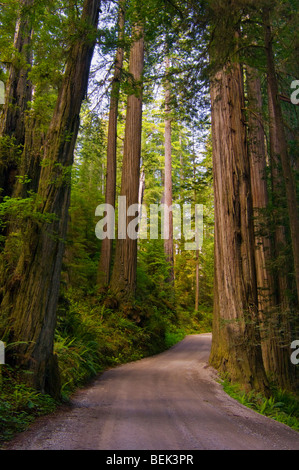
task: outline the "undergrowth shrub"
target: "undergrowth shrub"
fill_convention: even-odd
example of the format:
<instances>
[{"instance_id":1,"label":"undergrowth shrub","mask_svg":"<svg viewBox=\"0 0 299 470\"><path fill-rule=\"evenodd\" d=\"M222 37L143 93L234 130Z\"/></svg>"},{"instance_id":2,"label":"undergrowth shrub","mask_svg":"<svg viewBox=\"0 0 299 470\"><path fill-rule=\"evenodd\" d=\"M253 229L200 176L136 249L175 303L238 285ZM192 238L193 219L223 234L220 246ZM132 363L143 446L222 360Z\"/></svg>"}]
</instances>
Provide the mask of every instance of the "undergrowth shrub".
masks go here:
<instances>
[{"instance_id":1,"label":"undergrowth shrub","mask_svg":"<svg viewBox=\"0 0 299 470\"><path fill-rule=\"evenodd\" d=\"M17 370L6 365L2 365L0 371L0 444L10 439L13 435L26 429L28 426L36 417L51 413L56 409L57 403L49 396L38 392L22 383Z\"/></svg>"},{"instance_id":2,"label":"undergrowth shrub","mask_svg":"<svg viewBox=\"0 0 299 470\"><path fill-rule=\"evenodd\" d=\"M72 290L63 282L57 313L57 326L55 334L54 352L57 356L60 372L62 399L67 401L76 389L83 386L98 374L110 368L164 351L184 338L186 334L201 333L210 331L211 313L203 307L198 313L179 306L173 287L165 282L166 270L162 256L156 266L152 261L149 272L141 262L138 271L138 291L134 302L119 306L111 293L107 292L102 296L98 293L83 291L77 288ZM23 384L16 371L5 366L5 370L2 375L3 384L0 395L0 442L10 439L15 433L23 430L38 416L54 411L57 404L51 397L39 393Z\"/></svg>"},{"instance_id":3,"label":"undergrowth shrub","mask_svg":"<svg viewBox=\"0 0 299 470\"><path fill-rule=\"evenodd\" d=\"M271 389L271 395L268 399L260 393L253 390L249 392L242 390L239 384L234 384L225 378L223 379L222 385L225 392L245 406L246 406L261 414L283 423L299 432L299 398L295 394L273 387Z\"/></svg>"},{"instance_id":4,"label":"undergrowth shrub","mask_svg":"<svg viewBox=\"0 0 299 470\"><path fill-rule=\"evenodd\" d=\"M146 356L157 353L165 349L165 334L167 327L167 320L153 304L149 309L143 308L137 302L133 305L125 306L117 310L109 310L93 296L83 298L69 291L61 300L59 305L57 327L55 338L54 351L57 355L59 364L63 395L68 396L77 387L82 385L97 374L108 368L131 361L138 360Z\"/></svg>"}]
</instances>

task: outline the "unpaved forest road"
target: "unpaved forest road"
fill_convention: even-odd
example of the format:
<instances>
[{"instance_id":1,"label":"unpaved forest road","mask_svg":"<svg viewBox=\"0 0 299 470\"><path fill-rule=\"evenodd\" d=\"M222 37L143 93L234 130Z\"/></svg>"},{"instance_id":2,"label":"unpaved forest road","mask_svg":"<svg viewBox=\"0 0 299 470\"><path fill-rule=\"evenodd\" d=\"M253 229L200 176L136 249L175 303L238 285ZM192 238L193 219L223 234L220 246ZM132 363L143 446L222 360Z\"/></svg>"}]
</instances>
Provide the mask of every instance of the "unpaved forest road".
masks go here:
<instances>
[{"instance_id":1,"label":"unpaved forest road","mask_svg":"<svg viewBox=\"0 0 299 470\"><path fill-rule=\"evenodd\" d=\"M69 409L41 419L7 446L7 450L199 450L299 450L299 433L281 424L266 418L244 407L226 395L219 384L215 381L216 375L213 369L207 366L211 343L211 334L189 336L165 353L107 371L94 382L92 386L76 394Z\"/></svg>"}]
</instances>

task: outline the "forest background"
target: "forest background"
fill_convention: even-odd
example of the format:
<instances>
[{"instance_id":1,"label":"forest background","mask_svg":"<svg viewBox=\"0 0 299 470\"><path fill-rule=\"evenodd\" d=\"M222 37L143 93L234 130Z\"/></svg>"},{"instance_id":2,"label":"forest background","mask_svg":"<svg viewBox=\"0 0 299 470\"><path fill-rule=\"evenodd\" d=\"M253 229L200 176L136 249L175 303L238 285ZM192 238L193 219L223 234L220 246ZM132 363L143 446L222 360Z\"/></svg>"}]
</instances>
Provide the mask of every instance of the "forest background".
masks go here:
<instances>
[{"instance_id":1,"label":"forest background","mask_svg":"<svg viewBox=\"0 0 299 470\"><path fill-rule=\"evenodd\" d=\"M298 5L296 0L265 1L127 1L11 0L0 3L0 80L7 86L0 127L1 246L0 259L1 337L6 345L6 365L1 367L1 434L6 438L29 422L34 415L54 409L58 400L67 399L73 390L107 368L160 352L188 334L214 331L211 363L230 384L238 383L246 400L276 415L279 410L296 423L298 370L290 360L292 341L298 340L298 246L298 109L293 85L298 78ZM184 239L174 240L171 233L167 240L112 241L110 245L96 237L96 208L105 202L115 204L122 193L142 204L203 204L203 243L198 251L184 250Z\"/></svg>"}]
</instances>

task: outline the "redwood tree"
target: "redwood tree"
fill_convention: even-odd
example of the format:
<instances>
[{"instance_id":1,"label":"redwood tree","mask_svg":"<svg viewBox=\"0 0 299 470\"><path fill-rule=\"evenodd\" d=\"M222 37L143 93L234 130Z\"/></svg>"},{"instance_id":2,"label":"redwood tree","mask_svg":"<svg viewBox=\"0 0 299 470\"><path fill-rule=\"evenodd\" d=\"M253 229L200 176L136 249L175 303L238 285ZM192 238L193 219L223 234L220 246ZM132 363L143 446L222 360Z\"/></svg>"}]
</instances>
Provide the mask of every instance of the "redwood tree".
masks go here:
<instances>
[{"instance_id":1,"label":"redwood tree","mask_svg":"<svg viewBox=\"0 0 299 470\"><path fill-rule=\"evenodd\" d=\"M118 45L115 62L115 67L111 90L111 96L108 129L107 154L106 194L105 199L105 203L115 208L116 186L117 158L117 132L118 110L120 87L120 83L122 71L124 55L124 47L123 42L124 38L125 16L125 0L120 0L119 5L119 17L118 22L119 32ZM109 285L112 255L113 241L112 239L107 237L102 241L101 250L101 254L98 271L98 283L99 287L103 287Z\"/></svg>"},{"instance_id":2,"label":"redwood tree","mask_svg":"<svg viewBox=\"0 0 299 470\"><path fill-rule=\"evenodd\" d=\"M276 285L273 273L270 267L274 254L274 249L271 239L270 230L265 227L265 211L269 203L266 172L267 165L266 158L265 133L262 111L262 102L261 81L257 70L247 66L248 130L248 149L253 206L254 212L256 277L258 292L258 305L261 324L261 340L264 366L267 373L283 388L290 388L289 359L290 329L289 321L285 314L281 318L280 311L282 306L278 304L278 299L285 298L284 307L287 311L286 292L281 292L282 285L287 289L286 277L280 273L278 274L280 291L283 297L277 296ZM280 226L276 228L276 236L275 243L283 241L284 227ZM270 139L273 140L273 129L271 124Z\"/></svg>"},{"instance_id":3,"label":"redwood tree","mask_svg":"<svg viewBox=\"0 0 299 470\"><path fill-rule=\"evenodd\" d=\"M31 45L33 32L32 27L32 17L34 0L21 0L19 16L16 24L16 28L14 40L14 54L9 68L8 79L6 85L5 105L0 120L0 137L2 141L0 145L0 178L1 198L12 195L17 170L19 165L19 161L25 139L25 115L32 93L32 84L28 78L28 74L32 61Z\"/></svg>"},{"instance_id":4,"label":"redwood tree","mask_svg":"<svg viewBox=\"0 0 299 470\"><path fill-rule=\"evenodd\" d=\"M295 278L297 290L297 298L299 302L299 215L296 191L295 177L288 152L283 116L280 102L273 50L271 21L270 14L270 8L266 7L263 11L265 46L267 65L268 95L269 111L272 115L271 122L271 126L274 131L271 136L272 144L271 142L273 156L280 160L281 164L286 194L293 253Z\"/></svg>"},{"instance_id":5,"label":"redwood tree","mask_svg":"<svg viewBox=\"0 0 299 470\"><path fill-rule=\"evenodd\" d=\"M164 133L165 140L164 142L165 158L164 187L164 202L167 209L164 218L164 234L165 238L164 243L164 248L166 259L169 264L169 276L168 280L172 283L174 280L174 257L173 234L173 213L171 209L173 204L172 177L172 129L171 106L171 92L169 80L166 77L165 92L165 135ZM166 75L169 73L170 61L168 57L166 60Z\"/></svg>"},{"instance_id":6,"label":"redwood tree","mask_svg":"<svg viewBox=\"0 0 299 470\"><path fill-rule=\"evenodd\" d=\"M141 145L142 117L142 79L144 64L144 45L143 28L141 24L137 22L133 28L133 39L130 53L129 72L131 83L131 89L127 101L127 108L125 134L121 189L120 195L126 197L126 210L134 204L138 204L140 171ZM137 239L128 235L127 228L130 221L136 218L137 213L126 217L126 221L124 229L126 233L118 234L115 257L111 281L111 288L114 294L120 299L133 297L136 289L137 255Z\"/></svg>"},{"instance_id":7,"label":"redwood tree","mask_svg":"<svg viewBox=\"0 0 299 470\"><path fill-rule=\"evenodd\" d=\"M37 209L40 215L38 219L29 219L27 226L21 229L26 231L26 237L23 243L22 252L15 269L4 280L1 311L9 315L11 328L9 342L16 343L10 357L11 361L31 371L27 378L35 388L57 395L58 391L58 379L57 362L53 353L53 344L56 321L56 310L59 292L61 270L67 226L70 195L70 171L73 161L73 153L79 126L79 117L81 105L86 93L91 62L95 43L100 3L98 0L84 0L81 19L77 26L80 30L72 42L69 50L62 84L44 146L42 167L38 190L39 205Z\"/></svg>"},{"instance_id":8,"label":"redwood tree","mask_svg":"<svg viewBox=\"0 0 299 470\"><path fill-rule=\"evenodd\" d=\"M258 300L257 293L254 248L253 212L246 135L246 128L244 112L245 107L242 68L235 53L235 41L238 41L238 11L232 11L228 19L226 9L218 13L218 24L215 30L212 46L210 50L214 73L211 79L212 133L215 211L215 262L214 319L212 349L210 361L219 371L228 373L230 377L249 388L253 388L265 392L267 388L267 381L263 365L258 328ZM223 50L223 41L221 33L223 27L229 40L227 49Z\"/></svg>"}]
</instances>

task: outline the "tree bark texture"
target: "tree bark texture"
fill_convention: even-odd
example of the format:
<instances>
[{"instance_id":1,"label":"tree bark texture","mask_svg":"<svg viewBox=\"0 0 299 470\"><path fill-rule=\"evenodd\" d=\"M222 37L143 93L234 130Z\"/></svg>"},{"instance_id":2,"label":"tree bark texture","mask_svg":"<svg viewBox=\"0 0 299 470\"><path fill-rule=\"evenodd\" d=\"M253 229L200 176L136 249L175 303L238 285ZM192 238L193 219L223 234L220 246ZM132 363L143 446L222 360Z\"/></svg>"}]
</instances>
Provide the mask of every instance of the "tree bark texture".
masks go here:
<instances>
[{"instance_id":1,"label":"tree bark texture","mask_svg":"<svg viewBox=\"0 0 299 470\"><path fill-rule=\"evenodd\" d=\"M201 250L197 249L195 255L195 312L198 312L199 306L199 294L200 296L199 287L199 282L200 264L199 266L200 260L200 251ZM195 154L193 154L193 175L194 193L194 197L193 195L194 201L194 205L196 205L196 163ZM196 227L196 232L198 229L198 227ZM197 237L197 232L196 235Z\"/></svg>"},{"instance_id":2,"label":"tree bark texture","mask_svg":"<svg viewBox=\"0 0 299 470\"><path fill-rule=\"evenodd\" d=\"M280 158L285 186L291 236L294 262L294 267L297 292L297 298L299 303L299 215L294 175L288 151L282 112L280 103L278 86L276 74L273 48L272 43L272 34L269 8L265 8L263 12L264 27L265 33L265 46L267 61L268 97L269 105L273 113L273 124L275 127L278 157Z\"/></svg>"},{"instance_id":3,"label":"tree bark texture","mask_svg":"<svg viewBox=\"0 0 299 470\"><path fill-rule=\"evenodd\" d=\"M32 190L35 194L38 190L39 181L41 170L41 160L47 132L40 129L40 125L39 118L33 115L27 117L27 123L25 131L25 136L24 147L22 152L20 165L18 170L18 174L22 179L16 181L13 190L13 197L18 198L27 198L29 193Z\"/></svg>"},{"instance_id":4,"label":"tree bark texture","mask_svg":"<svg viewBox=\"0 0 299 470\"><path fill-rule=\"evenodd\" d=\"M165 156L165 167L164 190L164 202L167 208L171 208L173 201L172 174L172 130L171 107L171 95L170 84L168 80L166 80L165 93L165 135L164 133L165 140L164 144ZM166 238L164 240L164 248L166 259L169 264L169 274L168 281L173 284L174 278L174 256L173 233L173 214L172 210L168 212L168 218L165 213L164 224L164 233ZM168 73L170 62L168 57L166 60L166 74Z\"/></svg>"},{"instance_id":5,"label":"tree bark texture","mask_svg":"<svg viewBox=\"0 0 299 470\"><path fill-rule=\"evenodd\" d=\"M286 227L279 211L279 207L284 194L284 183L282 174L280 170L280 163L279 152L280 144L278 140L278 136L275 123L275 117L272 99L268 100L269 120L270 159L272 193L272 195L274 210L274 221L275 225L274 242L274 255L276 259L280 258L286 250L287 242ZM276 271L275 276L277 303L281 309L289 310L290 307L287 293L289 289L289 284L286 270L284 266L279 266ZM271 94L269 90L267 94Z\"/></svg>"},{"instance_id":6,"label":"tree bark texture","mask_svg":"<svg viewBox=\"0 0 299 470\"><path fill-rule=\"evenodd\" d=\"M259 310L262 312L268 309L269 305L273 305L274 287L272 278L267 264L271 257L271 250L270 233L263 234L264 226L262 221L263 215L262 211L266 209L269 201L266 177L266 157L265 134L263 125L261 83L257 71L248 66L246 68L247 84L248 106L248 145L252 196L254 215L255 241L255 254L258 292Z\"/></svg>"},{"instance_id":7,"label":"tree bark texture","mask_svg":"<svg viewBox=\"0 0 299 470\"><path fill-rule=\"evenodd\" d=\"M124 38L125 16L125 4L124 0L121 0L119 4L119 18L118 22L119 30L119 46L116 55L114 75L112 83L108 130L107 155L106 193L105 199L105 203L110 205L115 208L117 163L117 131L118 111L120 87L120 83L122 71L124 55L124 48L122 43ZM102 241L101 254L98 271L98 285L100 288L108 285L110 280L110 273L112 256L113 240L107 237Z\"/></svg>"},{"instance_id":8,"label":"tree bark texture","mask_svg":"<svg viewBox=\"0 0 299 470\"><path fill-rule=\"evenodd\" d=\"M130 55L129 72L132 79L132 90L127 99L127 108L122 175L121 191L120 195L126 197L126 210L133 204L138 204L140 169L141 147L142 115L142 78L144 63L144 45L143 30L141 26L136 24L133 29L133 35L134 39L131 48ZM137 239L131 239L126 231L122 239L119 233L116 246L115 260L111 280L111 289L118 299L128 299L134 296L136 288L137 256ZM131 220L136 218L137 215L127 217L126 229Z\"/></svg>"},{"instance_id":9,"label":"tree bark texture","mask_svg":"<svg viewBox=\"0 0 299 470\"><path fill-rule=\"evenodd\" d=\"M247 387L265 391L268 385L263 366L258 327L258 316L254 245L253 215L245 125L243 113L244 105L243 75L241 66L237 63L232 63L216 73L211 82L212 122L215 210L215 291L213 337L211 357L211 364L221 372L228 373L230 377Z\"/></svg>"},{"instance_id":10,"label":"tree bark texture","mask_svg":"<svg viewBox=\"0 0 299 470\"><path fill-rule=\"evenodd\" d=\"M32 55L30 46L32 38L32 27L30 17L32 10L34 0L22 0L20 14L16 26L16 30L14 40L14 47L16 54L9 69L9 75L6 87L6 91L5 102L0 122L0 138L10 138L8 145L0 145L0 178L1 198L12 195L16 173L18 168L20 156L25 139L25 113L32 94L32 85L28 78L28 74L32 61Z\"/></svg>"},{"instance_id":11,"label":"tree bark texture","mask_svg":"<svg viewBox=\"0 0 299 470\"><path fill-rule=\"evenodd\" d=\"M263 215L259 212L266 208L269 201L266 178L266 154L265 139L262 119L262 103L261 84L258 72L254 69L247 67L247 87L249 112L248 121L248 145L252 194L255 222L255 258L257 278L259 314L261 321L261 337L264 367L271 380L283 388L290 388L289 360L290 330L287 319L279 320L277 300L274 278L269 266L271 258L274 254L269 233L265 233L264 223L260 229L259 221Z\"/></svg>"}]
</instances>

